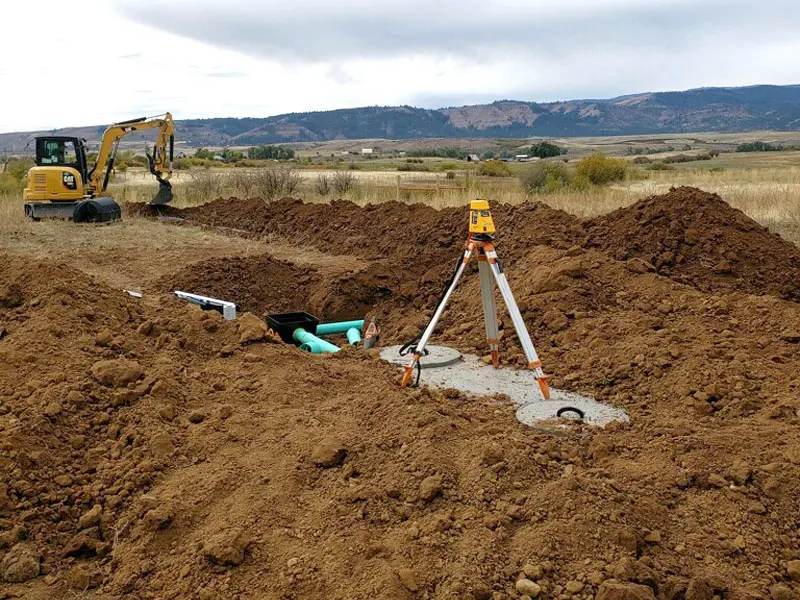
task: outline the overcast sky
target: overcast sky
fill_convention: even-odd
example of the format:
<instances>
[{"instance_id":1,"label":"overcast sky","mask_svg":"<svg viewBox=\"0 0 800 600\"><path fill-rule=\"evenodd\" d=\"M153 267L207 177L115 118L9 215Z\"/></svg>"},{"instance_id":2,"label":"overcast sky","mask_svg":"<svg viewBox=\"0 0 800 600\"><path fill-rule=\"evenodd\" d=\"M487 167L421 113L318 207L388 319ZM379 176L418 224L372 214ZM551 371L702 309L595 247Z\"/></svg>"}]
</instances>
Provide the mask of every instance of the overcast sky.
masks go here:
<instances>
[{"instance_id":1,"label":"overcast sky","mask_svg":"<svg viewBox=\"0 0 800 600\"><path fill-rule=\"evenodd\" d=\"M371 105L408 104L431 108L507 99L546 101L709 86L800 83L800 1L790 0L410 0L388 2L356 0L29 0L5 6L2 37L0 132L103 123L170 110L176 118L255 116Z\"/></svg>"}]
</instances>

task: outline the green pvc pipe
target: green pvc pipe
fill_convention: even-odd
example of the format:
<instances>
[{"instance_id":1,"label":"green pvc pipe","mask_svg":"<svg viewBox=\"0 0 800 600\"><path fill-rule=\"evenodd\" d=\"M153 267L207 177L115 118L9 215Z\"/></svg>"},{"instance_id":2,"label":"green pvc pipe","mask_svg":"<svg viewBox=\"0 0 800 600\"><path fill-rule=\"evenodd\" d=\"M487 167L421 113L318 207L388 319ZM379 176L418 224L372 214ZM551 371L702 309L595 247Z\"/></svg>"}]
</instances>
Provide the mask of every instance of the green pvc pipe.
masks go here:
<instances>
[{"instance_id":1,"label":"green pvc pipe","mask_svg":"<svg viewBox=\"0 0 800 600\"><path fill-rule=\"evenodd\" d=\"M348 329L346 333L349 345L356 346L361 343L361 332L360 328L353 327L353 328Z\"/></svg>"},{"instance_id":2,"label":"green pvc pipe","mask_svg":"<svg viewBox=\"0 0 800 600\"><path fill-rule=\"evenodd\" d=\"M316 334L320 336L346 333L349 329L356 328L360 330L363 328L364 320L355 320L353 321L348 321L332 323L319 324L316 330Z\"/></svg>"},{"instance_id":3,"label":"green pvc pipe","mask_svg":"<svg viewBox=\"0 0 800 600\"><path fill-rule=\"evenodd\" d=\"M307 345L312 353L316 354L323 353L334 353L340 351L339 347L308 332L302 328L299 328L293 331L293 336L295 340L301 342L301 350L303 345Z\"/></svg>"}]
</instances>

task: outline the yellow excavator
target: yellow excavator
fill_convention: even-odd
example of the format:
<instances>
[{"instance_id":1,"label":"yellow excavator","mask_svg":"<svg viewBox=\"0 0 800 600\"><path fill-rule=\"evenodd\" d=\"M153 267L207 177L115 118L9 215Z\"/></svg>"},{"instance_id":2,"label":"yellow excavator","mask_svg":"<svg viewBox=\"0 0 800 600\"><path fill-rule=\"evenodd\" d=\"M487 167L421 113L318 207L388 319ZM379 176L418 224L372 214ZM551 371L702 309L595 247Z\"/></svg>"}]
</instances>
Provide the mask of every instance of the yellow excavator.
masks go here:
<instances>
[{"instance_id":1,"label":"yellow excavator","mask_svg":"<svg viewBox=\"0 0 800 600\"><path fill-rule=\"evenodd\" d=\"M150 205L165 205L173 199L171 184L169 180L173 170L174 124L170 112L156 117L145 117L112 124L105 130L95 164L90 168L87 161L86 140L75 137L47 136L35 138L35 166L28 171L27 185L23 193L26 216L34 220L49 218L71 219L75 222L94 222L115 221L121 219L121 209L113 199L103 196L110 178L120 141L123 137L134 132L157 128L157 137L152 154L146 152L150 170L160 185L158 193L151 201Z\"/></svg>"}]
</instances>

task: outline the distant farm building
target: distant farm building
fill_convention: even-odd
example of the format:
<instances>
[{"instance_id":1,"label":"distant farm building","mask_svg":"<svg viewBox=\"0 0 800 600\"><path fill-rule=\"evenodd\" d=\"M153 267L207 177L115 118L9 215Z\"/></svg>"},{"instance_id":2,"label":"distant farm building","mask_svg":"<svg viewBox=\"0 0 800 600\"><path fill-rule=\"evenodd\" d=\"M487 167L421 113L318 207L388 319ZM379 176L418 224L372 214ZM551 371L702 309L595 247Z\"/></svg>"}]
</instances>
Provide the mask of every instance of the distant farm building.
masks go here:
<instances>
[{"instance_id":1,"label":"distant farm building","mask_svg":"<svg viewBox=\"0 0 800 600\"><path fill-rule=\"evenodd\" d=\"M361 150L361 154L364 155L371 155L374 153L372 148L364 148Z\"/></svg>"},{"instance_id":2,"label":"distant farm building","mask_svg":"<svg viewBox=\"0 0 800 600\"><path fill-rule=\"evenodd\" d=\"M468 162L480 162L480 157L476 154L468 154L467 159Z\"/></svg>"}]
</instances>

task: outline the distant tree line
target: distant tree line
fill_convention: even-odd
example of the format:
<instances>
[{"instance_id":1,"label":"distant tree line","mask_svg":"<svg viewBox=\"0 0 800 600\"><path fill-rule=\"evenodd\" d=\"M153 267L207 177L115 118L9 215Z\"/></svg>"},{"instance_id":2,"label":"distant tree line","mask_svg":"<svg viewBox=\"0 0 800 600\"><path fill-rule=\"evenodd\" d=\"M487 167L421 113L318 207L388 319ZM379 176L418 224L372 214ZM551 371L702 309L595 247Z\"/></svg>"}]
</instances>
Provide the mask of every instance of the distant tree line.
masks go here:
<instances>
[{"instance_id":1,"label":"distant tree line","mask_svg":"<svg viewBox=\"0 0 800 600\"><path fill-rule=\"evenodd\" d=\"M443 148L421 149L407 151L406 155L410 157L434 157L466 160L469 152L450 147L445 147Z\"/></svg>"},{"instance_id":2,"label":"distant tree line","mask_svg":"<svg viewBox=\"0 0 800 600\"><path fill-rule=\"evenodd\" d=\"M294 150L282 146L266 145L248 148L247 155L248 159L261 160L287 160L292 159L296 156Z\"/></svg>"},{"instance_id":3,"label":"distant tree line","mask_svg":"<svg viewBox=\"0 0 800 600\"><path fill-rule=\"evenodd\" d=\"M780 151L786 149L781 145L775 145L760 141L755 141L753 142L745 143L738 146L737 145L736 152L759 152Z\"/></svg>"}]
</instances>

